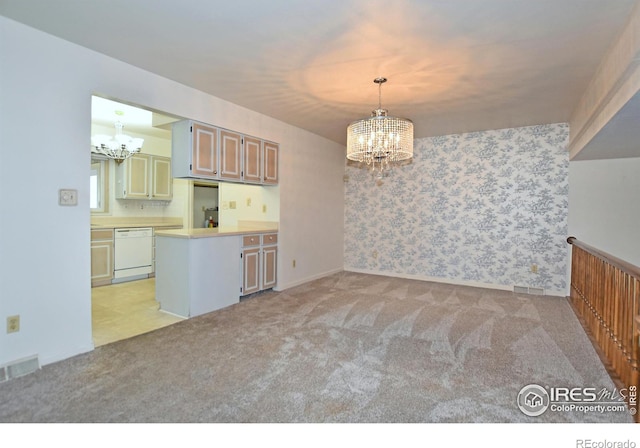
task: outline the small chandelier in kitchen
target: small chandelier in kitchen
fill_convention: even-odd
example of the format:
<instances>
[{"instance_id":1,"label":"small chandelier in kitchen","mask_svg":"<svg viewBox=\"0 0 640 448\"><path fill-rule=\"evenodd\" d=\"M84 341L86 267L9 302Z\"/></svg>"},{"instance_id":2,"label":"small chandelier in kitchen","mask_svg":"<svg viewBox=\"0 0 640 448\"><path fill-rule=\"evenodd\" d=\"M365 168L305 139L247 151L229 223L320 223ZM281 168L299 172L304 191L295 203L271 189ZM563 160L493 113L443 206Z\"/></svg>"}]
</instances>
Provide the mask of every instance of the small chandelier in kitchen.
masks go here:
<instances>
[{"instance_id":1,"label":"small chandelier in kitchen","mask_svg":"<svg viewBox=\"0 0 640 448\"><path fill-rule=\"evenodd\" d=\"M92 148L92 152L103 155L114 160L119 164L134 154L139 153L143 145L144 139L131 137L122 133L123 124L119 119L115 123L116 132L114 136L105 135L103 134L92 136L91 140ZM116 111L116 115L123 115L122 111Z\"/></svg>"},{"instance_id":2,"label":"small chandelier in kitchen","mask_svg":"<svg viewBox=\"0 0 640 448\"><path fill-rule=\"evenodd\" d=\"M379 108L372 111L371 117L352 122L347 129L347 159L366 163L375 174L380 180L393 163L413 158L413 124L411 120L388 116L386 109L382 109L381 102L381 86L388 80L382 76L373 80L379 86Z\"/></svg>"}]
</instances>

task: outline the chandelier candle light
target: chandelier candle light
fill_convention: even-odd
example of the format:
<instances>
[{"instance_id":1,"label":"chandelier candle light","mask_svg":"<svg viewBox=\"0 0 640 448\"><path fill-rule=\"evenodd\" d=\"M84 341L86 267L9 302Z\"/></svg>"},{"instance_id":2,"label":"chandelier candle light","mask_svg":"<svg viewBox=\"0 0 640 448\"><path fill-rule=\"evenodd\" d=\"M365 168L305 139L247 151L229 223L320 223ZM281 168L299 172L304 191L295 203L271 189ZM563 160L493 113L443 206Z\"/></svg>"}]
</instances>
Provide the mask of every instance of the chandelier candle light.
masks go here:
<instances>
[{"instance_id":1,"label":"chandelier candle light","mask_svg":"<svg viewBox=\"0 0 640 448\"><path fill-rule=\"evenodd\" d=\"M381 179L392 163L410 159L413 157L413 124L411 120L389 116L386 109L382 109L381 102L381 86L388 80L382 76L373 80L379 86L379 102L378 109L372 111L371 117L352 122L347 129L347 159L367 164L376 175L378 179Z\"/></svg>"},{"instance_id":2,"label":"chandelier candle light","mask_svg":"<svg viewBox=\"0 0 640 448\"><path fill-rule=\"evenodd\" d=\"M92 146L92 152L104 155L109 158L113 159L119 164L136 153L139 153L143 145L144 139L131 137L122 133L123 123L119 120L115 122L116 133L113 137L103 134L93 136L91 140ZM123 111L116 111L116 115L123 115Z\"/></svg>"}]
</instances>

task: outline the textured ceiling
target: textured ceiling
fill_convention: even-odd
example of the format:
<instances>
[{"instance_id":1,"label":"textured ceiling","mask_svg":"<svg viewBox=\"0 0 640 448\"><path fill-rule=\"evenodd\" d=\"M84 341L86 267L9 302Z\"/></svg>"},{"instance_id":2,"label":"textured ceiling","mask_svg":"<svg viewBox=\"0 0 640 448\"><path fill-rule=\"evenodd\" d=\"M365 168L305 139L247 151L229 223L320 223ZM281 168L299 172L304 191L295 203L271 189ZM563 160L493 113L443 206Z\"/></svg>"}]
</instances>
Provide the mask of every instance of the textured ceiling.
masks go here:
<instances>
[{"instance_id":1,"label":"textured ceiling","mask_svg":"<svg viewBox=\"0 0 640 448\"><path fill-rule=\"evenodd\" d=\"M414 120L416 137L567 121L603 56L624 25L635 0L385 0L261 1L149 0L0 0L0 14L192 87L344 144L348 122L367 116L378 104L378 90L372 79L382 75L389 79L382 89L382 104L391 114Z\"/></svg>"}]
</instances>

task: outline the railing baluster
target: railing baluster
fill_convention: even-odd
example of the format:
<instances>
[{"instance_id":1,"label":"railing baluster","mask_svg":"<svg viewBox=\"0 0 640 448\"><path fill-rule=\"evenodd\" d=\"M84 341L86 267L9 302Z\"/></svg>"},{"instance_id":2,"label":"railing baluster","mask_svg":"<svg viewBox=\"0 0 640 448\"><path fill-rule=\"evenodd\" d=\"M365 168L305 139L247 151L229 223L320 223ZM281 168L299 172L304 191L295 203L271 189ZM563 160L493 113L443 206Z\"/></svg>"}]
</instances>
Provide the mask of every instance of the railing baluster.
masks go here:
<instances>
[{"instance_id":1,"label":"railing baluster","mask_svg":"<svg viewBox=\"0 0 640 448\"><path fill-rule=\"evenodd\" d=\"M570 237L566 240L572 245L571 287L569 300L574 310L598 347L611 374L627 388L639 386L640 377L639 364L640 356L639 347L640 285L640 268L637 267ZM640 422L640 417L635 413L636 422Z\"/></svg>"}]
</instances>

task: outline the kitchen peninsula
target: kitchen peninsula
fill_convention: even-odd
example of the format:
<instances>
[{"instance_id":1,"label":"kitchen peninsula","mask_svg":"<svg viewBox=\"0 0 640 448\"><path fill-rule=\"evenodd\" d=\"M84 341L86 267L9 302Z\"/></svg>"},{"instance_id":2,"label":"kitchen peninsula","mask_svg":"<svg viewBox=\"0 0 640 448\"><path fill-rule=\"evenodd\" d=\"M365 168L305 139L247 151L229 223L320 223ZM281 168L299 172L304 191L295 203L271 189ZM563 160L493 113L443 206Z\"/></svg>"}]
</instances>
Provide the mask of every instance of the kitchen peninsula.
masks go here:
<instances>
[{"instance_id":1,"label":"kitchen peninsula","mask_svg":"<svg viewBox=\"0 0 640 448\"><path fill-rule=\"evenodd\" d=\"M237 226L223 226L215 228L197 228L168 230L156 232L156 298L162 310L183 317L192 317L220 309L239 302L241 296L247 293L274 286L276 278L276 264L278 224L273 222L244 222L240 221Z\"/></svg>"}]
</instances>

